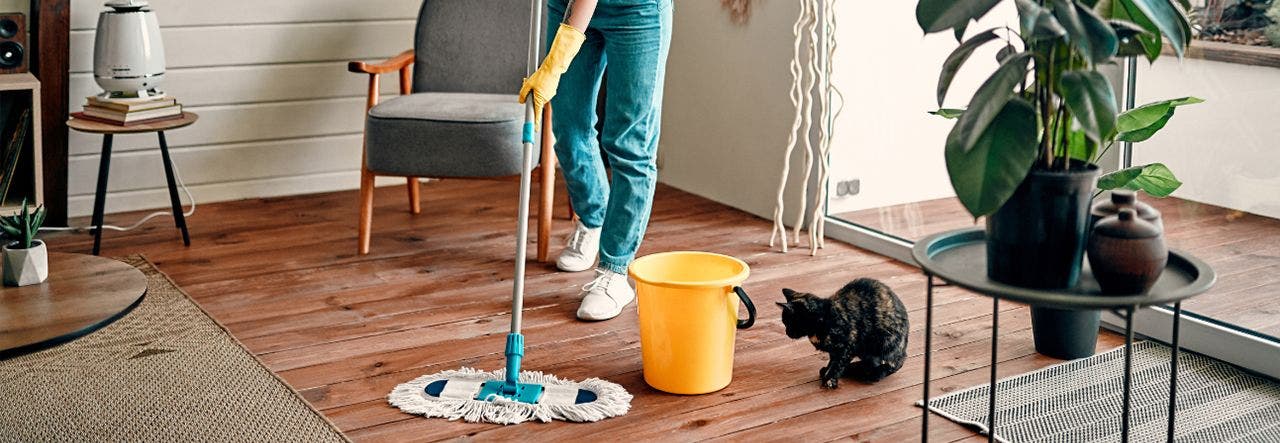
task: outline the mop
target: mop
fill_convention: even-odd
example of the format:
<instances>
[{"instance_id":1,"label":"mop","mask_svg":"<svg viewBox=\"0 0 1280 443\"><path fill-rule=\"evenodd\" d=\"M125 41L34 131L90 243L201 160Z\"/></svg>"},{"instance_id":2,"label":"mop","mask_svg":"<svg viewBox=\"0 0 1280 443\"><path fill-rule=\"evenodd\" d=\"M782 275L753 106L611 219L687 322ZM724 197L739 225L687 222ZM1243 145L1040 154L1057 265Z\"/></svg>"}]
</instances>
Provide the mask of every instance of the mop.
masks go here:
<instances>
[{"instance_id":1,"label":"mop","mask_svg":"<svg viewBox=\"0 0 1280 443\"><path fill-rule=\"evenodd\" d=\"M590 422L625 414L629 409L632 396L620 385L596 378L573 382L535 371L521 371L521 361L524 355L524 338L521 332L532 158L534 146L535 116L534 99L526 100L525 119L523 129L523 165L521 173L511 323L505 349L506 364L504 369L489 371L466 368L422 376L395 387L388 397L389 403L407 413L452 420L512 424L533 420L548 422L555 419L578 422ZM541 20L541 5L539 0L532 0L529 73L536 67Z\"/></svg>"}]
</instances>

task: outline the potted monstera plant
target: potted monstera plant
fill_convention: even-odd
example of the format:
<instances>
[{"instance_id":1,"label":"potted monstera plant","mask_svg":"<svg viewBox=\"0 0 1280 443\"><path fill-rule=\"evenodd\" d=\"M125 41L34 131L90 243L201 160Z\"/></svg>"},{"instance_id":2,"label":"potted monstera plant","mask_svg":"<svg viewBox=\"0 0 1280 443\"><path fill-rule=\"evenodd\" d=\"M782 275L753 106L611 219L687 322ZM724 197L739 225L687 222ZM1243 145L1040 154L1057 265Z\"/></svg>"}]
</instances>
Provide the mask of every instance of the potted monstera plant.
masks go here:
<instances>
[{"instance_id":1,"label":"potted monstera plant","mask_svg":"<svg viewBox=\"0 0 1280 443\"><path fill-rule=\"evenodd\" d=\"M999 27L965 35L968 26L986 14L1002 0L918 0L916 18L925 33L952 32L960 44L943 64L937 89L938 102L941 107L953 78L979 46L999 44L997 69L977 88L965 109L940 109L934 113L957 120L945 142L945 159L951 183L961 203L974 218L986 217L988 275L993 280L1018 286L1051 289L1072 287L1078 280L1089 226L1089 208L1096 186L1102 190L1122 188L1141 190L1155 196L1166 196L1180 185L1170 170L1158 163L1133 167L1098 177L1097 161L1115 142L1144 140L1166 125L1177 107L1200 101L1191 97L1159 101L1119 114L1111 82L1098 70L1125 57L1144 57L1153 62L1160 55L1165 41L1180 57L1192 38L1184 0L1015 0L1019 28ZM1091 355L1096 341L1099 312L1032 307L1037 350L1062 359Z\"/></svg>"}]
</instances>

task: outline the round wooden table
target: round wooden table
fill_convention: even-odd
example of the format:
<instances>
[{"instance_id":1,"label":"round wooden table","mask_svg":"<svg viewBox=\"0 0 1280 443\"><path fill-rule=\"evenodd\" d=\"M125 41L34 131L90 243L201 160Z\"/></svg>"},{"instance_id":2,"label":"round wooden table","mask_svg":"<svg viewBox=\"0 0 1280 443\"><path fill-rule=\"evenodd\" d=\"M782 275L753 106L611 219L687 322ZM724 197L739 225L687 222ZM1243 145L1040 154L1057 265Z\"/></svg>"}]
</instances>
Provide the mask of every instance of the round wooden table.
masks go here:
<instances>
[{"instance_id":1,"label":"round wooden table","mask_svg":"<svg viewBox=\"0 0 1280 443\"><path fill-rule=\"evenodd\" d=\"M114 134L157 133L176 227L180 229L185 246L190 246L190 238L177 188L171 160L164 131L180 128L193 124L198 118L197 113L183 112L180 118L122 126L81 118L76 118L77 112L67 122L68 127L78 131L103 135L103 139L92 222L95 238L92 253L98 256L100 249L104 209L113 138Z\"/></svg>"},{"instance_id":2,"label":"round wooden table","mask_svg":"<svg viewBox=\"0 0 1280 443\"><path fill-rule=\"evenodd\" d=\"M0 359L6 359L40 350L73 340L97 330L124 316L141 302L147 290L146 277L133 266L111 259L83 254L49 253L49 279L44 283L20 287L0 287Z\"/></svg>"}]
</instances>

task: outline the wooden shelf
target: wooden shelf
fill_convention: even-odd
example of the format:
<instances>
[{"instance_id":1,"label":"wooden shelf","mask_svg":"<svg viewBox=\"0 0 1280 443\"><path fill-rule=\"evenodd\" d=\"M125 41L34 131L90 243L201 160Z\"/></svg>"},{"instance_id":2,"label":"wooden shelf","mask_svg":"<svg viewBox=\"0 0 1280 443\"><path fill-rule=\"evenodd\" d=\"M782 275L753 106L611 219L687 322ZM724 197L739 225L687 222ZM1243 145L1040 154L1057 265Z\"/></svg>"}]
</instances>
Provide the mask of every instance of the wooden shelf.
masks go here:
<instances>
[{"instance_id":1,"label":"wooden shelf","mask_svg":"<svg viewBox=\"0 0 1280 443\"><path fill-rule=\"evenodd\" d=\"M0 74L0 100L25 102L20 107L30 107L30 119L22 151L19 155L14 181L10 186L10 191L4 201L0 201L0 215L10 215L20 210L22 198L28 198L31 207L44 203L43 140L41 102L41 82L30 73L16 73L14 74ZM0 134L0 149L8 144L11 134ZM8 122L0 121L0 132L7 126Z\"/></svg>"}]
</instances>

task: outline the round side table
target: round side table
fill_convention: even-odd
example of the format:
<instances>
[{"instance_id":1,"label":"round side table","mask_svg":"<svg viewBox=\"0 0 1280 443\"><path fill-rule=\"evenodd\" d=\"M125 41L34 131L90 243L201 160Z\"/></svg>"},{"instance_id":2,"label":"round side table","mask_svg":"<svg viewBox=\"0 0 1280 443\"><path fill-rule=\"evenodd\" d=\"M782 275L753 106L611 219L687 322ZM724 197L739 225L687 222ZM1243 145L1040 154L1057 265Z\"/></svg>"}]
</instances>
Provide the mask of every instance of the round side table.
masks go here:
<instances>
[{"instance_id":1,"label":"round side table","mask_svg":"<svg viewBox=\"0 0 1280 443\"><path fill-rule=\"evenodd\" d=\"M989 441L995 441L995 418L999 300L1003 299L1034 305L1060 308L1093 310L1118 309L1125 313L1125 350L1121 424L1123 441L1128 442L1129 432L1132 374L1133 313L1139 308L1173 304L1172 344L1167 440L1173 442L1176 411L1179 326L1182 301L1205 292L1215 283L1216 276L1213 270L1202 261L1181 251L1170 250L1168 264L1155 285L1146 295L1104 295L1086 262L1076 286L1068 289L1054 290L1024 288L992 281L987 277L985 231L981 228L968 228L935 234L917 242L913 249L913 257L925 273L927 282L922 440L928 440L929 397L931 338L933 311L933 290L935 286L950 284L993 298L992 335L987 429ZM935 277L945 283L935 285Z\"/></svg>"},{"instance_id":2,"label":"round side table","mask_svg":"<svg viewBox=\"0 0 1280 443\"><path fill-rule=\"evenodd\" d=\"M190 247L190 239L181 203L179 198L171 160L165 136L165 131L184 127L193 124L198 118L198 114L184 111L180 118L125 126L116 125L73 117L66 122L69 128L83 132L104 135L96 191L92 224L95 237L92 253L98 256L100 249L105 201L113 138L114 134L128 134L153 132L157 133L165 171L170 199L176 226L181 231L184 245Z\"/></svg>"},{"instance_id":3,"label":"round side table","mask_svg":"<svg viewBox=\"0 0 1280 443\"><path fill-rule=\"evenodd\" d=\"M43 283L20 287L0 287L0 359L10 358L44 349L79 338L112 323L125 315L141 302L147 290L146 278L139 270L125 263L110 259L82 254L57 253L49 253L49 279Z\"/></svg>"}]
</instances>

